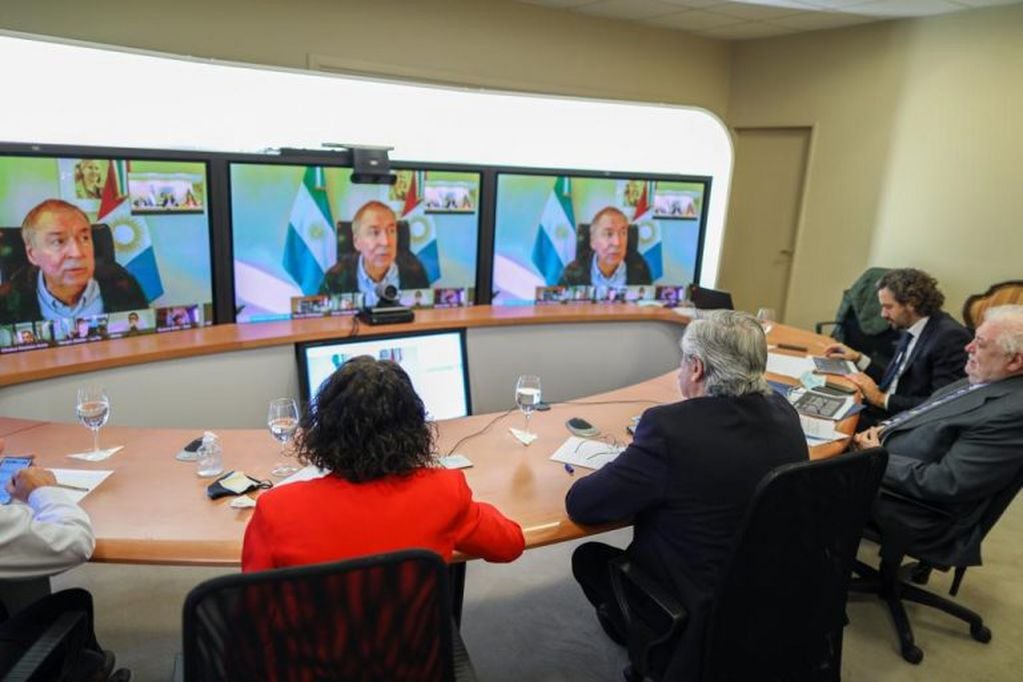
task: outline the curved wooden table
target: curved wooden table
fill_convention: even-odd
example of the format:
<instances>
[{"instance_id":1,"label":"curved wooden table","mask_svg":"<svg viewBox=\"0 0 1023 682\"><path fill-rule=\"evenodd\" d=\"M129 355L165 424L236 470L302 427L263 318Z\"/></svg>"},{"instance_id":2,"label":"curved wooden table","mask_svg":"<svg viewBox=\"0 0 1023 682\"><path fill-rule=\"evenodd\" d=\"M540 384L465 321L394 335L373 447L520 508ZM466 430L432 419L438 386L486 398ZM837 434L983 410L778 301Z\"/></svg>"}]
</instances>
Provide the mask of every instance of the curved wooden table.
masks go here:
<instances>
[{"instance_id":1,"label":"curved wooden table","mask_svg":"<svg viewBox=\"0 0 1023 682\"><path fill-rule=\"evenodd\" d=\"M109 460L92 464L66 458L65 453L87 449L92 441L87 430L76 424L0 418L0 436L6 437L8 453L35 453L39 465L53 468L112 469L113 473L81 503L92 519L98 541L92 561L149 564L232 566L239 565L243 532L252 511L230 509L227 498L210 502L205 492L210 480L196 477L194 463L177 462L173 454L199 434L194 430L108 427L101 434L102 444L125 446ZM531 426L540 438L526 448L511 436L507 427L524 425L518 411L476 416L439 422L439 449L445 454L464 438L457 450L475 463L465 473L476 498L492 503L523 526L528 547L536 547L589 535L607 529L579 526L566 517L563 500L574 480L588 472L577 467L574 476L548 457L569 434L563 425L571 416L583 417L607 434L625 443L629 438L624 428L647 407L679 399L675 371L655 378L598 395L553 405L551 411L535 413ZM278 447L265 429L220 430L226 469L239 469L258 478L268 478ZM814 353L822 350L828 339L776 324L769 341L802 345ZM590 315L569 307L567 316L559 305L552 314L539 307L528 316L541 323L610 317L599 308ZM634 309L614 319L675 319L682 325L688 320L665 310ZM845 449L844 441L813 447L811 457L828 457ZM427 323L450 328L455 322L441 315ZM855 416L842 423L840 429L850 434L855 426ZM193 333L223 333L217 328Z\"/></svg>"}]
</instances>

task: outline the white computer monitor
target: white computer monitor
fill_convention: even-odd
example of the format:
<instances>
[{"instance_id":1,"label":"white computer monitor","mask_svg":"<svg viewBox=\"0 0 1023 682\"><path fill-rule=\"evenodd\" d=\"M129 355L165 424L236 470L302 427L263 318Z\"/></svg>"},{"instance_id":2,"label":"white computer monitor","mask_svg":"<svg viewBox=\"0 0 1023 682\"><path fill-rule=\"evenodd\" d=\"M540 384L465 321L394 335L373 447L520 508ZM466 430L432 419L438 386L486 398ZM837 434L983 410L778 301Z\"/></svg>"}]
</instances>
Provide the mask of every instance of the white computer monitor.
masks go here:
<instances>
[{"instance_id":1,"label":"white computer monitor","mask_svg":"<svg viewBox=\"0 0 1023 682\"><path fill-rule=\"evenodd\" d=\"M465 330L447 330L435 332L406 334L350 339L339 339L296 344L300 389L306 400L311 401L324 381L347 360L363 355L397 361L408 374L416 391L424 403L429 420L438 420L468 416L471 412L471 408L465 348Z\"/></svg>"}]
</instances>

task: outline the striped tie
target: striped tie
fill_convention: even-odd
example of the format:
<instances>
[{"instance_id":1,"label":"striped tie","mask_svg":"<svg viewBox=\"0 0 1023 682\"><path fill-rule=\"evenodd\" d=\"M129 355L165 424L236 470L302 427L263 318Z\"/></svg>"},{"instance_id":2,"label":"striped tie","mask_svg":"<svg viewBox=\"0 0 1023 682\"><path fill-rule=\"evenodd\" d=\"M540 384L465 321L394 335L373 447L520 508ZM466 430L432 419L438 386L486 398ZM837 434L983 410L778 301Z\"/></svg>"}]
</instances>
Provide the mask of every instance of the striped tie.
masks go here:
<instances>
[{"instance_id":1,"label":"striped tie","mask_svg":"<svg viewBox=\"0 0 1023 682\"><path fill-rule=\"evenodd\" d=\"M903 330L900 335L895 354L892 360L888 365L882 378L877 387L883 392L887 391L896 378L901 374L900 369L905 360L906 353L913 336L908 330Z\"/></svg>"}]
</instances>

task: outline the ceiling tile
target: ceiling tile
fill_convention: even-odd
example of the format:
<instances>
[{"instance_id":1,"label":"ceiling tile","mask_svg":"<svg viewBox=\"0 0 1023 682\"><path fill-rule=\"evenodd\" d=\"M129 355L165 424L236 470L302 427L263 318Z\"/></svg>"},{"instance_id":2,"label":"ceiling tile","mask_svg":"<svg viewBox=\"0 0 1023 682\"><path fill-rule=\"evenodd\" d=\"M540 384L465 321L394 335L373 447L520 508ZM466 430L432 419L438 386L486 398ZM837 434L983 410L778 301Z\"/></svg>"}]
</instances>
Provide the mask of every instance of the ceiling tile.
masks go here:
<instances>
[{"instance_id":1,"label":"ceiling tile","mask_svg":"<svg viewBox=\"0 0 1023 682\"><path fill-rule=\"evenodd\" d=\"M791 15L798 12L790 7L774 7L761 4L752 4L745 2L721 2L705 9L713 12L744 19L756 20Z\"/></svg>"},{"instance_id":2,"label":"ceiling tile","mask_svg":"<svg viewBox=\"0 0 1023 682\"><path fill-rule=\"evenodd\" d=\"M679 6L655 0L600 0L596 2L579 7L575 11L590 15L631 20L639 20L668 14L679 11Z\"/></svg>"},{"instance_id":3,"label":"ceiling tile","mask_svg":"<svg viewBox=\"0 0 1023 682\"><path fill-rule=\"evenodd\" d=\"M700 31L701 35L717 38L728 39L750 39L790 34L795 30L762 22L752 22L752 21Z\"/></svg>"},{"instance_id":4,"label":"ceiling tile","mask_svg":"<svg viewBox=\"0 0 1023 682\"><path fill-rule=\"evenodd\" d=\"M767 23L776 24L787 28L805 31L822 30L871 22L874 18L858 15L832 12L830 13L806 13L771 20Z\"/></svg>"},{"instance_id":5,"label":"ceiling tile","mask_svg":"<svg viewBox=\"0 0 1023 682\"><path fill-rule=\"evenodd\" d=\"M943 0L874 0L846 8L845 12L876 17L894 18L899 17L922 16L933 15L963 10L962 6Z\"/></svg>"},{"instance_id":6,"label":"ceiling tile","mask_svg":"<svg viewBox=\"0 0 1023 682\"><path fill-rule=\"evenodd\" d=\"M701 10L693 10L647 20L643 22L665 28L671 28L692 31L697 31L740 23L744 20L733 17Z\"/></svg>"}]
</instances>

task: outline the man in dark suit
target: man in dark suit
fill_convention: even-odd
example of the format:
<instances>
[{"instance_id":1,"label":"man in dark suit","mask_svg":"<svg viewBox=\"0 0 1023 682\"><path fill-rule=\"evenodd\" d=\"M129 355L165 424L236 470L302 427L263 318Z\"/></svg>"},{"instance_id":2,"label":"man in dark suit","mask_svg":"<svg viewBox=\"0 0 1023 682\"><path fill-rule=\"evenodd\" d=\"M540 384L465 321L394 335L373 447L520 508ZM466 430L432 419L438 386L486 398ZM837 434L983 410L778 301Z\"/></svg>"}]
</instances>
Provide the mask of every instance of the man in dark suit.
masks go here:
<instances>
[{"instance_id":1,"label":"man in dark suit","mask_svg":"<svg viewBox=\"0 0 1023 682\"><path fill-rule=\"evenodd\" d=\"M612 462L575 483L566 497L567 514L579 524L597 524L634 519L634 539L625 551L595 541L581 545L572 556L573 572L608 634L621 644L623 640L622 616L612 595L608 562L625 554L676 596L689 609L690 619L682 638L697 647L709 599L716 586L734 536L756 487L765 474L779 465L808 459L808 449L797 414L787 401L770 390L764 378L767 354L764 330L750 314L731 311L717 311L690 323L683 338L679 382L683 401L648 409L641 418L632 443ZM670 673L664 679L678 679Z\"/></svg>"},{"instance_id":2,"label":"man in dark suit","mask_svg":"<svg viewBox=\"0 0 1023 682\"><path fill-rule=\"evenodd\" d=\"M394 286L398 290L424 289L430 286L429 279L421 262L412 253L398 253L398 229L396 216L393 210L384 203L375 200L365 203L355 214L352 221L353 242L356 252L342 255L336 264L326 272L319 293L328 294L363 292L366 307L377 304L376 286L381 284Z\"/></svg>"},{"instance_id":3,"label":"man in dark suit","mask_svg":"<svg viewBox=\"0 0 1023 682\"><path fill-rule=\"evenodd\" d=\"M867 408L860 420L861 425L868 426L920 404L937 390L964 377L965 349L970 333L941 309L944 299L935 279L923 271L907 268L887 271L877 282L877 293L881 308L881 316L901 334L892 361L883 367L871 362L869 357L842 344L835 344L826 349L827 356L847 359L856 363L863 372L848 378L861 388Z\"/></svg>"},{"instance_id":4,"label":"man in dark suit","mask_svg":"<svg viewBox=\"0 0 1023 682\"><path fill-rule=\"evenodd\" d=\"M97 263L94 254L92 226L86 214L76 206L60 199L47 199L30 210L22 223L22 236L28 263L13 274L10 280L0 285L0 324L11 324L19 322L95 316L100 314L147 308L149 304L138 282L125 268L116 263Z\"/></svg>"},{"instance_id":5,"label":"man in dark suit","mask_svg":"<svg viewBox=\"0 0 1023 682\"><path fill-rule=\"evenodd\" d=\"M1023 305L992 307L967 348L969 358L965 367L967 378L940 389L926 402L893 418L889 423L856 434L855 445L865 448L883 444L890 454L882 486L947 512L941 514L889 496L880 496L873 515L882 533L882 554L912 548L951 565L980 564L975 524L985 510L989 500L1013 481L1023 467Z\"/></svg>"},{"instance_id":6,"label":"man in dark suit","mask_svg":"<svg viewBox=\"0 0 1023 682\"><path fill-rule=\"evenodd\" d=\"M582 257L566 264L558 284L564 286L594 286L620 288L629 285L650 285L652 280L648 265L643 257L634 250L629 252L628 246L629 226L627 217L619 209L608 206L597 212L589 227L590 251Z\"/></svg>"}]
</instances>

